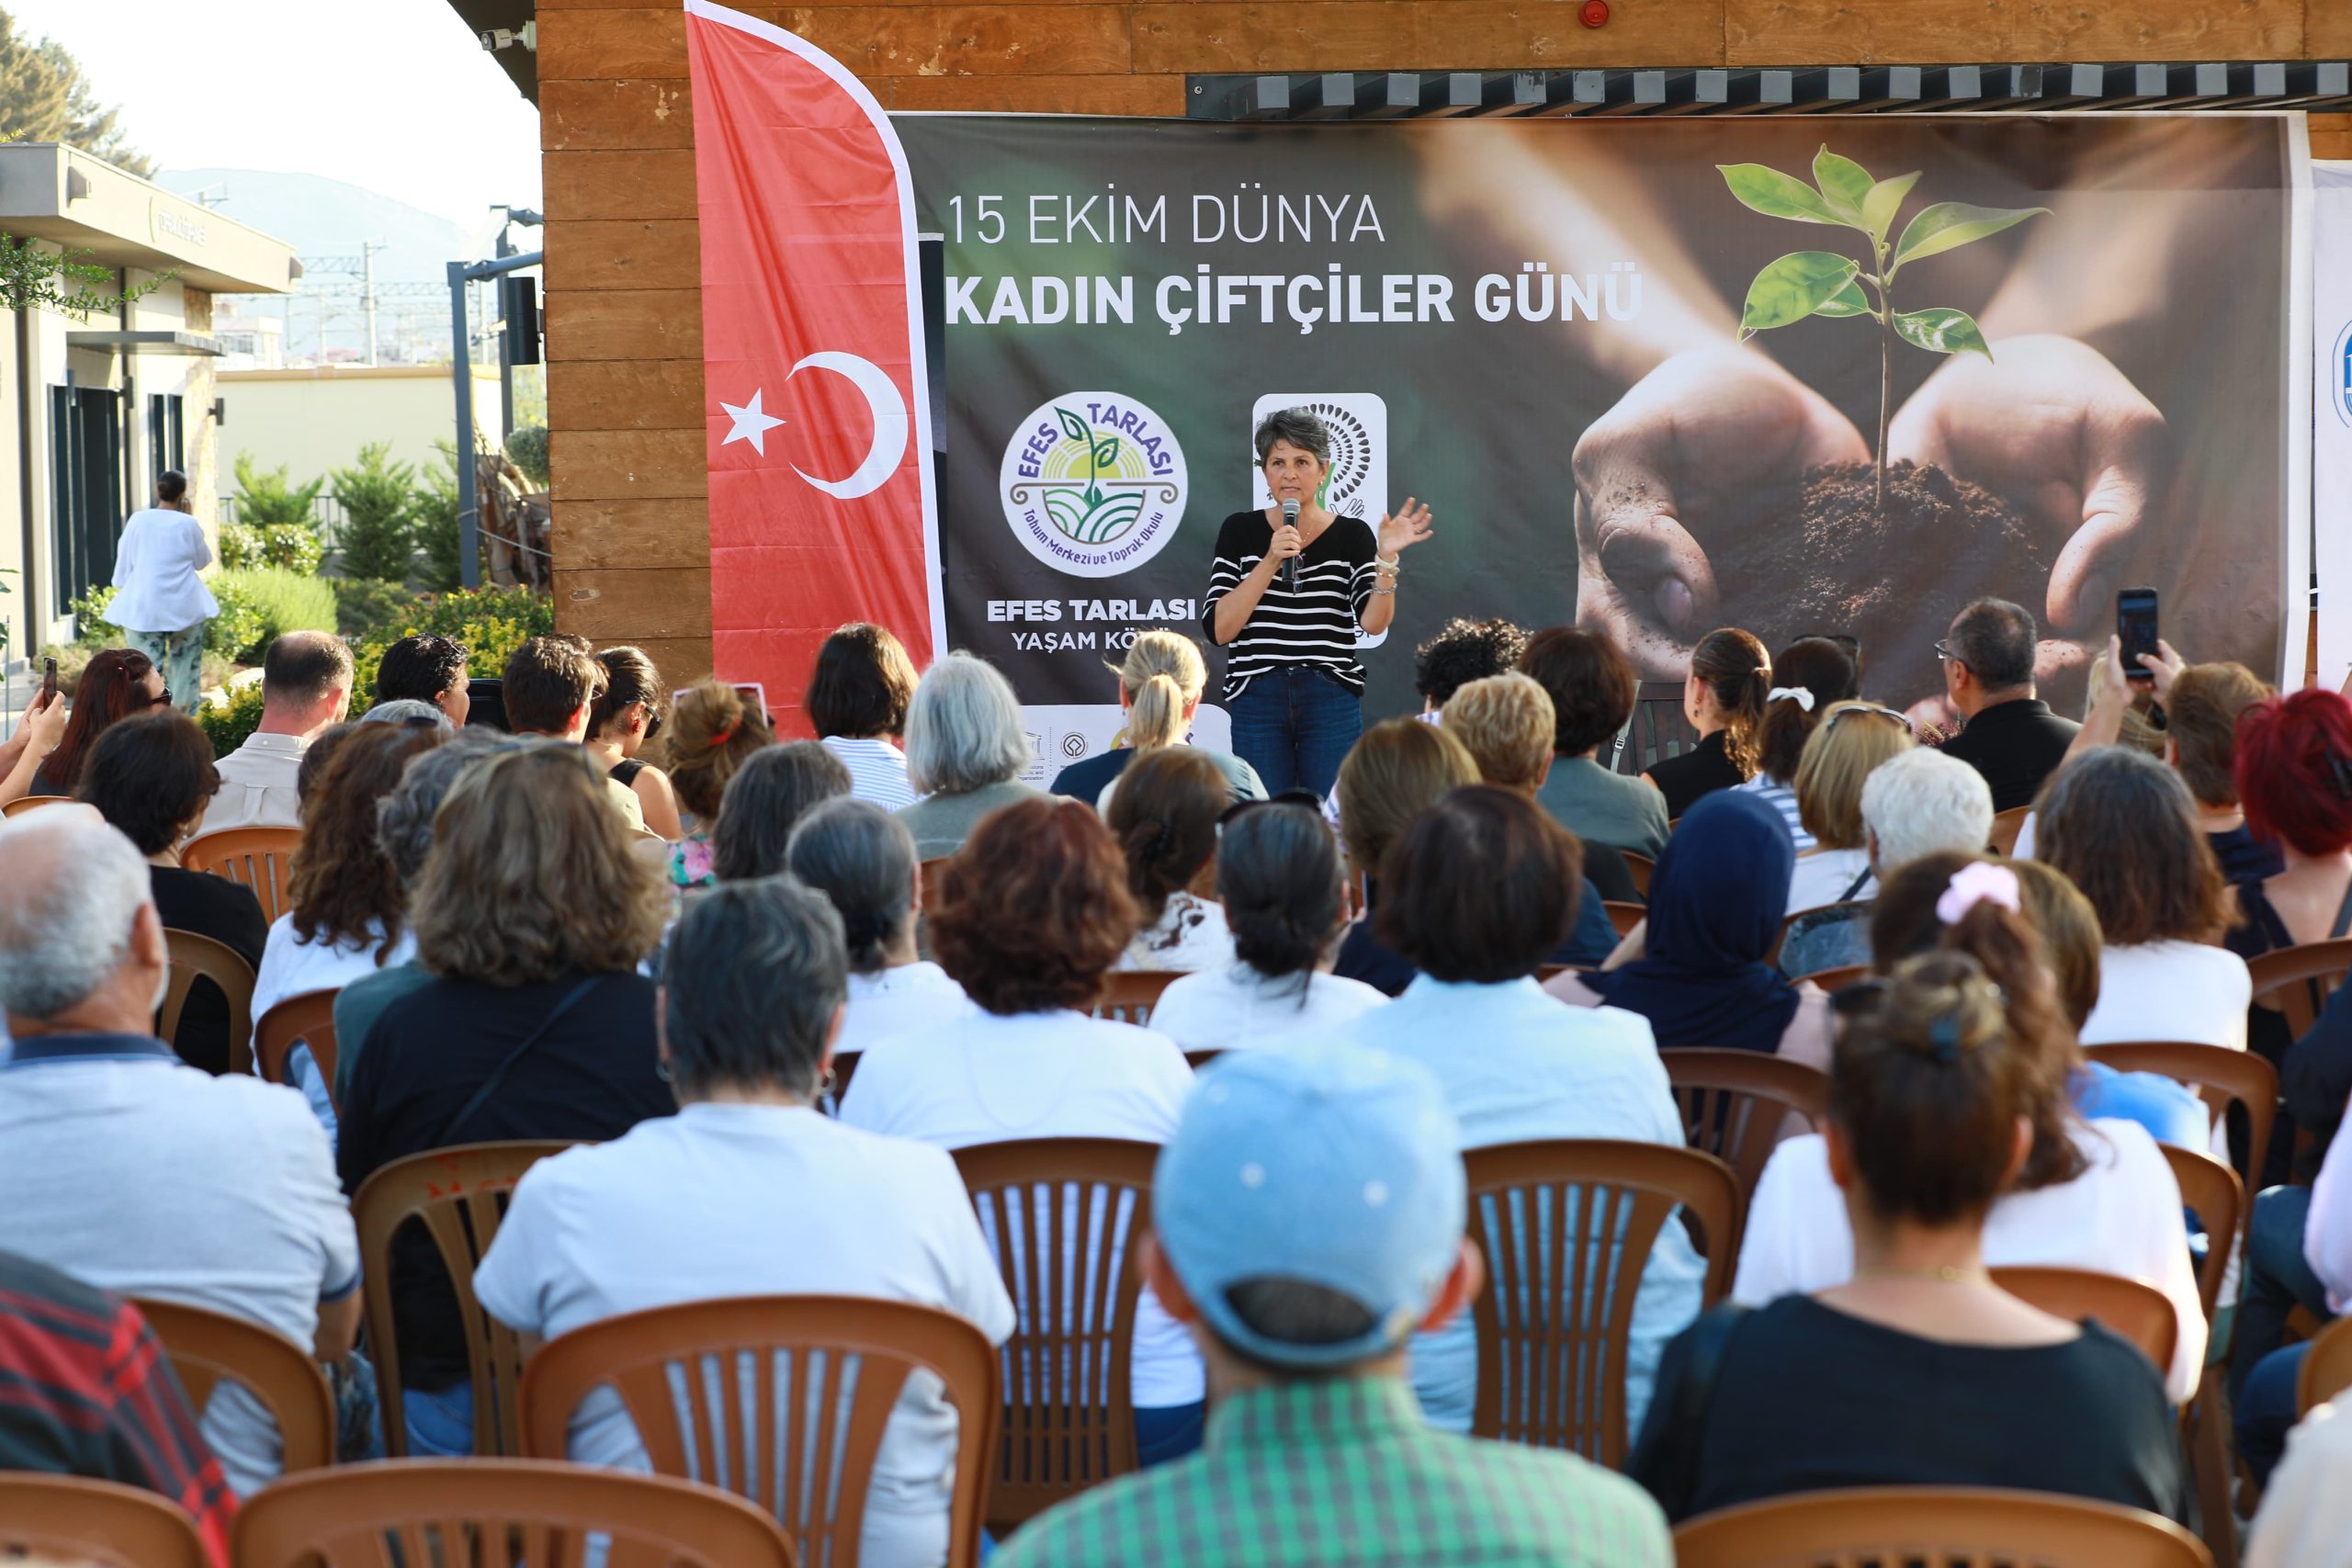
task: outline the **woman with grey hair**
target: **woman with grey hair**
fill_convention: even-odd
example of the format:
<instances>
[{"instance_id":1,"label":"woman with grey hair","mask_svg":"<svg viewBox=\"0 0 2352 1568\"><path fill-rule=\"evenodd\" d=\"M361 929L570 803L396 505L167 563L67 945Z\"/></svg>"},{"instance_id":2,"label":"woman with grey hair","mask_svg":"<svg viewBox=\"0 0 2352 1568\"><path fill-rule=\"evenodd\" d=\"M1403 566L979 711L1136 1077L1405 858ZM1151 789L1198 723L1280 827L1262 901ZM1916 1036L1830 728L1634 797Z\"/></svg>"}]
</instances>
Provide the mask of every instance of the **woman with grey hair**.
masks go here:
<instances>
[{"instance_id":1,"label":"woman with grey hair","mask_svg":"<svg viewBox=\"0 0 2352 1568\"><path fill-rule=\"evenodd\" d=\"M905 734L910 782L926 797L897 812L913 837L919 856L927 860L955 853L981 818L1001 807L1022 800L1046 798L1045 792L1014 777L1033 759L1021 708L1008 682L990 664L959 649L935 663L920 680L909 706Z\"/></svg>"},{"instance_id":2,"label":"woman with grey hair","mask_svg":"<svg viewBox=\"0 0 2352 1568\"><path fill-rule=\"evenodd\" d=\"M922 898L922 876L913 839L901 820L869 802L843 797L824 802L808 810L791 832L784 868L801 883L825 895L842 918L848 953L847 998L834 1049L837 1058L860 1052L874 1041L922 1031L963 1013L971 1006L962 987L937 964L918 958L916 923Z\"/></svg>"},{"instance_id":3,"label":"woman with grey hair","mask_svg":"<svg viewBox=\"0 0 2352 1568\"><path fill-rule=\"evenodd\" d=\"M1255 769L1270 795L1302 788L1325 796L1335 783L1340 762L1362 731L1361 699L1365 681L1357 641L1384 637L1393 620L1401 550L1430 537L1430 510L1408 496L1400 511L1368 525L1361 516L1337 517L1322 502L1331 459L1329 433L1321 419L1304 408L1271 413L1255 431L1255 449L1272 504L1228 516L1220 526L1202 626L1210 643L1230 649L1221 700L1231 719L1233 750Z\"/></svg>"}]
</instances>

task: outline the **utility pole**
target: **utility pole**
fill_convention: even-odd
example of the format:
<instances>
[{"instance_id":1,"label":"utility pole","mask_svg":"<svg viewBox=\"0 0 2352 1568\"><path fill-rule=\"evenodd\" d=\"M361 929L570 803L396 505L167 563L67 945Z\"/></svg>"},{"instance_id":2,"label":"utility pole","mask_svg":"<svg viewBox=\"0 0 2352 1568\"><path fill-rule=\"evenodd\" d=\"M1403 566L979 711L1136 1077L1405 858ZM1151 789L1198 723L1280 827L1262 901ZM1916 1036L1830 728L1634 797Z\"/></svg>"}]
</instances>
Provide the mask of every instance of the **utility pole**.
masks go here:
<instances>
[{"instance_id":1,"label":"utility pole","mask_svg":"<svg viewBox=\"0 0 2352 1568\"><path fill-rule=\"evenodd\" d=\"M362 241L362 299L366 326L366 364L372 367L378 363L379 352L378 329L378 299L374 283L373 256L376 252L389 247L388 242L378 240Z\"/></svg>"}]
</instances>

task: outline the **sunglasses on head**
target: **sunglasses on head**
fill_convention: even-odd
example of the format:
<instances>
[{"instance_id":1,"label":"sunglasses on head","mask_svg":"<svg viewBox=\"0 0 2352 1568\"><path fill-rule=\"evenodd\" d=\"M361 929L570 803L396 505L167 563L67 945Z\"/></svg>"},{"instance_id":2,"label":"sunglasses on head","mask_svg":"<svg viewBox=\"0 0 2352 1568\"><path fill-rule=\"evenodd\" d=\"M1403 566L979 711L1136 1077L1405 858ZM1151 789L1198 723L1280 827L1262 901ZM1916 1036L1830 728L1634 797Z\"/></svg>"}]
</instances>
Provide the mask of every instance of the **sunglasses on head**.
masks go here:
<instances>
[{"instance_id":1,"label":"sunglasses on head","mask_svg":"<svg viewBox=\"0 0 2352 1568\"><path fill-rule=\"evenodd\" d=\"M1870 714L1883 716L1902 725L1908 732L1914 728L1909 717L1899 711L1877 704L1857 703L1850 705L1842 705L1829 716L1828 726L1833 728L1843 718L1853 714Z\"/></svg>"}]
</instances>

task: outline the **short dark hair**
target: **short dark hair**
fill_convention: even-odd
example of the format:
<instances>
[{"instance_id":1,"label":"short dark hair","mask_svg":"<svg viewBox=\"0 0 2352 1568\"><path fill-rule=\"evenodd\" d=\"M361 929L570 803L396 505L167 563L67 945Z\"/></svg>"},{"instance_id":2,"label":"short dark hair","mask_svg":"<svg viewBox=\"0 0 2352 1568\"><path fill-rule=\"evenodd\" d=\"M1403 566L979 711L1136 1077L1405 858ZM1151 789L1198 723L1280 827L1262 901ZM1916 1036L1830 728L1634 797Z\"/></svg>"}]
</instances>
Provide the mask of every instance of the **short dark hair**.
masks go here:
<instances>
[{"instance_id":1,"label":"short dark hair","mask_svg":"<svg viewBox=\"0 0 2352 1568\"><path fill-rule=\"evenodd\" d=\"M1242 1280L1226 1289L1227 1303L1250 1331L1276 1343L1302 1346L1341 1344L1363 1338L1377 1325L1376 1314L1345 1292L1305 1280L1272 1275ZM1361 1361L1326 1369L1278 1368L1218 1338L1224 1351L1253 1369L1283 1381L1350 1376L1361 1370Z\"/></svg>"},{"instance_id":2,"label":"short dark hair","mask_svg":"<svg viewBox=\"0 0 2352 1568\"><path fill-rule=\"evenodd\" d=\"M756 750L727 781L712 831L712 868L718 881L731 882L777 874L786 869L788 841L802 816L818 804L851 794L854 783L844 764L818 741L798 741Z\"/></svg>"},{"instance_id":3,"label":"short dark hair","mask_svg":"<svg viewBox=\"0 0 2352 1568\"><path fill-rule=\"evenodd\" d=\"M1573 927L1582 898L1581 846L1576 837L1520 792L1482 784L1456 788L1417 817L1385 857L1374 934L1437 981L1497 984L1531 975L1558 949Z\"/></svg>"},{"instance_id":4,"label":"short dark hair","mask_svg":"<svg viewBox=\"0 0 2352 1568\"><path fill-rule=\"evenodd\" d=\"M792 828L786 867L801 883L824 894L842 916L851 973L872 976L887 967L893 950L910 934L918 913L913 902L918 863L914 840L903 821L873 802L842 796L817 803Z\"/></svg>"},{"instance_id":5,"label":"short dark hair","mask_svg":"<svg viewBox=\"0 0 2352 1568\"><path fill-rule=\"evenodd\" d=\"M1310 410L1303 407L1274 411L1259 423L1253 435L1258 465L1264 466L1276 442L1286 442L1316 457L1319 464L1328 465L1330 459L1329 430L1323 420Z\"/></svg>"},{"instance_id":6,"label":"short dark hair","mask_svg":"<svg viewBox=\"0 0 2352 1568\"><path fill-rule=\"evenodd\" d=\"M321 701L335 686L350 689L354 669L351 652L340 637L325 632L298 631L284 634L270 643L264 657L264 698L277 697L305 705Z\"/></svg>"},{"instance_id":7,"label":"short dark hair","mask_svg":"<svg viewBox=\"0 0 2352 1568\"><path fill-rule=\"evenodd\" d=\"M1415 683L1418 694L1440 709L1464 684L1510 671L1518 664L1529 643L1525 628L1500 618L1476 622L1457 618L1449 621L1416 649Z\"/></svg>"},{"instance_id":8,"label":"short dark hair","mask_svg":"<svg viewBox=\"0 0 2352 1568\"><path fill-rule=\"evenodd\" d=\"M2231 925L2235 905L2209 840L2197 825L2195 803L2178 773L2144 753L2114 745L2086 752L2064 765L2044 786L2037 804L2037 858L2066 875L2091 900L2107 946L2130 946L2162 940L2211 942Z\"/></svg>"},{"instance_id":9,"label":"short dark hair","mask_svg":"<svg viewBox=\"0 0 2352 1568\"><path fill-rule=\"evenodd\" d=\"M662 960L663 1032L674 1080L688 1096L723 1085L777 1086L794 1094L813 1095L833 1018L845 999L847 965L841 918L823 895L782 876L713 886L692 901L668 937Z\"/></svg>"},{"instance_id":10,"label":"short dark hair","mask_svg":"<svg viewBox=\"0 0 2352 1568\"><path fill-rule=\"evenodd\" d=\"M379 664L376 696L378 704L402 699L434 702L466 680L470 653L465 644L435 634L414 634L400 638L387 648Z\"/></svg>"},{"instance_id":11,"label":"short dark hair","mask_svg":"<svg viewBox=\"0 0 2352 1568\"><path fill-rule=\"evenodd\" d=\"M1981 685L1992 692L2010 690L2032 684L2039 629L2032 613L2013 603L1995 598L1982 598L1964 607L1951 624L1947 640L1954 657L1971 671Z\"/></svg>"},{"instance_id":12,"label":"short dark hair","mask_svg":"<svg viewBox=\"0 0 2352 1568\"><path fill-rule=\"evenodd\" d=\"M887 628L869 623L856 622L839 626L820 646L803 704L820 739L833 737L858 739L903 734L908 706L918 681L916 671L902 645Z\"/></svg>"},{"instance_id":13,"label":"short dark hair","mask_svg":"<svg viewBox=\"0 0 2352 1568\"><path fill-rule=\"evenodd\" d=\"M584 707L592 707L607 685L603 670L575 638L543 635L523 642L509 658L503 672L503 709L511 732L560 735L567 730L572 715Z\"/></svg>"},{"instance_id":14,"label":"short dark hair","mask_svg":"<svg viewBox=\"0 0 2352 1568\"><path fill-rule=\"evenodd\" d=\"M1530 638L1518 667L1544 688L1554 705L1556 754L1577 757L1590 751L1622 729L1634 710L1639 679L1630 660L1608 635L1569 626L1544 629Z\"/></svg>"},{"instance_id":15,"label":"short dark hair","mask_svg":"<svg viewBox=\"0 0 2352 1568\"><path fill-rule=\"evenodd\" d=\"M187 481L185 474L177 469L165 469L158 476L156 490L159 499L167 503L176 502L187 494Z\"/></svg>"},{"instance_id":16,"label":"short dark hair","mask_svg":"<svg viewBox=\"0 0 2352 1568\"><path fill-rule=\"evenodd\" d=\"M142 855L153 855L172 845L181 828L192 822L220 786L213 748L199 725L175 711L164 707L126 718L100 732L83 770L78 798L98 810L107 822L128 837Z\"/></svg>"}]
</instances>

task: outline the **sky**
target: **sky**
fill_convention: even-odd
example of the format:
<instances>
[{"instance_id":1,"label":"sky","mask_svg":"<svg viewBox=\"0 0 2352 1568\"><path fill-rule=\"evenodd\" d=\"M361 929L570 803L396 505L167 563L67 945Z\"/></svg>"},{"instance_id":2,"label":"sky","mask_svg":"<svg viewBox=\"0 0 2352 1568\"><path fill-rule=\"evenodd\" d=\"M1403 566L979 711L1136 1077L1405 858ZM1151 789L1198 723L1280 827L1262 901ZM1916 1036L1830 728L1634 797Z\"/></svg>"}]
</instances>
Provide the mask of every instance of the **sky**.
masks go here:
<instances>
[{"instance_id":1,"label":"sky","mask_svg":"<svg viewBox=\"0 0 2352 1568\"><path fill-rule=\"evenodd\" d=\"M216 166L315 174L350 182L477 230L493 203L536 207L540 191L537 113L444 0L0 0L22 34L56 39L76 56L101 102L120 106L130 140L165 169Z\"/></svg>"}]
</instances>

